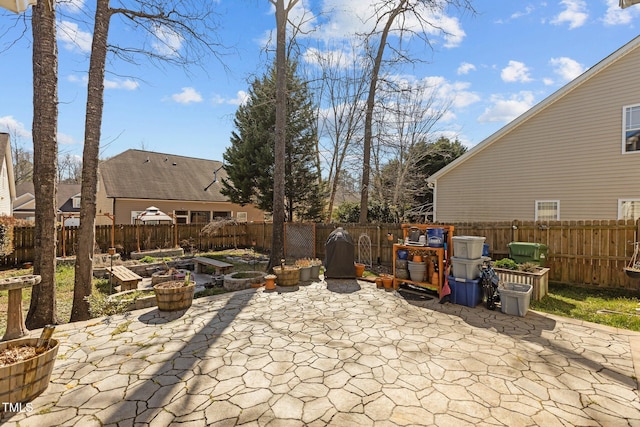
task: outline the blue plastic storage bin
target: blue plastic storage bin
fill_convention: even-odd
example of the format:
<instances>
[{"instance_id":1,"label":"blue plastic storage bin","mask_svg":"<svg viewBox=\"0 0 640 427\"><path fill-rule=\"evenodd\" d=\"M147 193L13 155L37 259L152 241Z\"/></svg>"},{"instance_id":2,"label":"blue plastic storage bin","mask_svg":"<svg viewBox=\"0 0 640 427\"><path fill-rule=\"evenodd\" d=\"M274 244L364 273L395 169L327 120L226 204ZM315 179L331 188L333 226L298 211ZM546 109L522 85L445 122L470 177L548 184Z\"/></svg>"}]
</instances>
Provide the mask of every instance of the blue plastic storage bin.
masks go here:
<instances>
[{"instance_id":1,"label":"blue plastic storage bin","mask_svg":"<svg viewBox=\"0 0 640 427\"><path fill-rule=\"evenodd\" d=\"M482 292L482 288L480 285L480 279L469 279L457 278L452 276L448 276L448 281L451 292L450 298L452 303L470 307L474 307L481 303L483 297Z\"/></svg>"}]
</instances>

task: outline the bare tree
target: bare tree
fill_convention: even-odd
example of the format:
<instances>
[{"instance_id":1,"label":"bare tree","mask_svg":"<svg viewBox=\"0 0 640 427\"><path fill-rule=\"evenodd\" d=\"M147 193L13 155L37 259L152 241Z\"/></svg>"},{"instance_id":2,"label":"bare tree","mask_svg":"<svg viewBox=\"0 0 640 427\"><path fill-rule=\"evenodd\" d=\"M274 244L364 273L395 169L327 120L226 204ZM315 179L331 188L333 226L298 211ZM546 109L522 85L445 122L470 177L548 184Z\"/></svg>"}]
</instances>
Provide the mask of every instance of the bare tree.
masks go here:
<instances>
[{"instance_id":1,"label":"bare tree","mask_svg":"<svg viewBox=\"0 0 640 427\"><path fill-rule=\"evenodd\" d=\"M97 0L88 81L88 91L85 122L85 137L83 155L80 222L75 270L74 297L71 318L72 322L90 318L88 302L84 298L92 293L92 265L95 236L95 230L97 178L104 96L104 78L108 51L112 51L118 58L134 63L139 54L151 61L167 62L184 66L197 63L206 54L217 55L215 48L219 46L213 39L216 33L215 28L210 25L214 16L212 3L195 0L138 0L133 3L139 9L111 8L108 0ZM119 16L134 29L140 30L153 41L149 46L161 46L155 49L145 47L114 46L107 45L111 20L115 16Z\"/></svg>"},{"instance_id":2,"label":"bare tree","mask_svg":"<svg viewBox=\"0 0 640 427\"><path fill-rule=\"evenodd\" d=\"M23 144L21 139L20 132L12 126L7 126L7 131L10 136L11 143L12 161L15 184L19 184L25 182L31 182L33 178L33 152L26 149Z\"/></svg>"},{"instance_id":3,"label":"bare tree","mask_svg":"<svg viewBox=\"0 0 640 427\"><path fill-rule=\"evenodd\" d=\"M70 183L77 184L81 183L82 160L78 157L69 153L64 154L59 156L58 167L58 179L59 183Z\"/></svg>"},{"instance_id":4,"label":"bare tree","mask_svg":"<svg viewBox=\"0 0 640 427\"><path fill-rule=\"evenodd\" d=\"M412 206L417 198L423 197L427 189L425 184L427 175L420 165L430 152L425 149L427 141L436 139L432 133L434 127L449 109L449 104L445 99L440 106L436 94L436 88L426 86L424 83L393 82L392 86L386 83L380 86L381 98L377 112L377 128L380 129L378 149L373 151L375 168L374 185L376 199L390 206L396 214L398 220L403 219L405 209Z\"/></svg>"},{"instance_id":5,"label":"bare tree","mask_svg":"<svg viewBox=\"0 0 640 427\"><path fill-rule=\"evenodd\" d=\"M350 52L340 51L330 51L326 53L316 52L313 60L318 66L320 74L316 91L319 98L318 106L326 106L319 111L319 133L325 142L321 144L319 151L325 156L325 163L328 164L327 181L329 192L325 221L330 222L335 201L344 168L349 156L354 150L354 146L360 146L362 139L364 108L362 101L367 87L367 64L358 53L358 46L352 40Z\"/></svg>"},{"instance_id":6,"label":"bare tree","mask_svg":"<svg viewBox=\"0 0 640 427\"><path fill-rule=\"evenodd\" d=\"M33 55L33 105L34 111L32 128L34 151L34 192L35 199L34 274L41 275L41 283L33 288L31 297L30 306L25 323L29 329L36 329L51 323L57 323L55 289L56 244L57 142L58 105L58 60L56 40L56 24L55 1L39 1L32 11Z\"/></svg>"},{"instance_id":7,"label":"bare tree","mask_svg":"<svg viewBox=\"0 0 640 427\"><path fill-rule=\"evenodd\" d=\"M367 222L369 187L371 172L370 162L373 136L373 119L378 83L390 34L394 32L399 32L398 43L395 47L390 47L395 55L389 62L396 64L403 61L412 61L407 52L403 51L401 42L404 35L413 36L423 40L430 47L429 35L431 30L443 31L434 20L432 14L436 12L443 12L451 7L473 11L470 0L385 0L377 4L374 12L375 20L374 28L366 37L367 43L370 47L371 52L375 52L372 58L372 71L366 103L364 138L360 214L360 223L363 224ZM409 26L409 22L416 23L419 30Z\"/></svg>"}]
</instances>

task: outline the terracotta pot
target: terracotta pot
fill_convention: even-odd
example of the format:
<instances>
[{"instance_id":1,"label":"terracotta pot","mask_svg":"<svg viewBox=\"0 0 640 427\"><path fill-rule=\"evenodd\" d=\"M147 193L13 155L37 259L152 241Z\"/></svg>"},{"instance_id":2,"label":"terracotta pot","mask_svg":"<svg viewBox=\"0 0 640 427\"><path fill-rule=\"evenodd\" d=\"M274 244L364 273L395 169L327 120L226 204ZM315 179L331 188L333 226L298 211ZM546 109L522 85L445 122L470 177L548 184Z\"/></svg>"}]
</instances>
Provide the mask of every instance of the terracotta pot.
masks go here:
<instances>
[{"instance_id":1,"label":"terracotta pot","mask_svg":"<svg viewBox=\"0 0 640 427\"><path fill-rule=\"evenodd\" d=\"M423 257L420 255L413 255L412 261L415 262L423 262Z\"/></svg>"},{"instance_id":2,"label":"terracotta pot","mask_svg":"<svg viewBox=\"0 0 640 427\"><path fill-rule=\"evenodd\" d=\"M275 281L277 277L278 276L274 275L270 274L265 276L265 289L268 290L272 290L276 289L276 286Z\"/></svg>"},{"instance_id":3,"label":"terracotta pot","mask_svg":"<svg viewBox=\"0 0 640 427\"><path fill-rule=\"evenodd\" d=\"M393 277L391 276L386 275L382 277L383 284L385 291L391 291L393 288Z\"/></svg>"},{"instance_id":4,"label":"terracotta pot","mask_svg":"<svg viewBox=\"0 0 640 427\"><path fill-rule=\"evenodd\" d=\"M355 263L356 272L356 276L358 277L362 277L365 269L365 264L357 263Z\"/></svg>"},{"instance_id":5,"label":"terracotta pot","mask_svg":"<svg viewBox=\"0 0 640 427\"><path fill-rule=\"evenodd\" d=\"M377 290L378 289L382 289L384 287L383 282L383 281L382 277L377 277L375 280Z\"/></svg>"}]
</instances>

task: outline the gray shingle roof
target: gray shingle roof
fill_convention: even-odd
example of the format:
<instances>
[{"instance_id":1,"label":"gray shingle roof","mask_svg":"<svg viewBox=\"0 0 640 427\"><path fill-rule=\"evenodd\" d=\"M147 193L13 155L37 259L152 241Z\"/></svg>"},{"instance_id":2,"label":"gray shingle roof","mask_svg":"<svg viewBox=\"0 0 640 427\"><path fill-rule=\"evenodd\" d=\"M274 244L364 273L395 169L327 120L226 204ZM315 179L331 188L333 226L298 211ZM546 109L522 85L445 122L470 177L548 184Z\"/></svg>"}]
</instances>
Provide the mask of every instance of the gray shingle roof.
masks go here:
<instances>
[{"instance_id":1,"label":"gray shingle roof","mask_svg":"<svg viewBox=\"0 0 640 427\"><path fill-rule=\"evenodd\" d=\"M172 200L222 202L229 201L220 192L222 178L227 177L223 168L216 173L218 181L209 187L207 191L203 191L212 181L214 177L213 171L222 166L222 162L139 150L130 149L101 163L99 169L104 185L107 197L158 200Z\"/></svg>"}]
</instances>

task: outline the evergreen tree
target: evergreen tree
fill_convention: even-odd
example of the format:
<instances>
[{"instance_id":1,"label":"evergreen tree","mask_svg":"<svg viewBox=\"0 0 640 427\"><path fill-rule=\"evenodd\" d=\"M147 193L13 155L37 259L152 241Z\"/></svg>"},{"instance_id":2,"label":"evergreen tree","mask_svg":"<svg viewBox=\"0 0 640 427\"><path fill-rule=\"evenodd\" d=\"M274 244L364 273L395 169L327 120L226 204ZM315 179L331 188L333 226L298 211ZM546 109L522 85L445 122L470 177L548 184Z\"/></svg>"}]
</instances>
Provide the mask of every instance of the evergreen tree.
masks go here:
<instances>
[{"instance_id":1,"label":"evergreen tree","mask_svg":"<svg viewBox=\"0 0 640 427\"><path fill-rule=\"evenodd\" d=\"M231 143L223 155L228 178L222 182L222 194L226 195L232 202L241 204L254 203L260 208L266 211L272 211L273 203L273 176L275 133L275 67L260 79L254 80L249 91L248 101L237 109L234 121L236 130L232 132ZM287 112L285 177L285 210L288 220L316 220L320 218L323 201L315 153L317 136L314 113L315 109L307 86L296 74L296 63L289 63L287 69Z\"/></svg>"}]
</instances>

